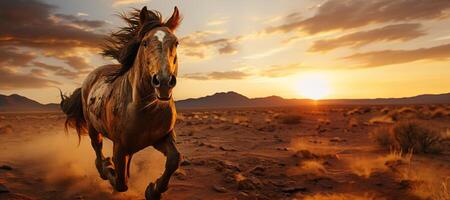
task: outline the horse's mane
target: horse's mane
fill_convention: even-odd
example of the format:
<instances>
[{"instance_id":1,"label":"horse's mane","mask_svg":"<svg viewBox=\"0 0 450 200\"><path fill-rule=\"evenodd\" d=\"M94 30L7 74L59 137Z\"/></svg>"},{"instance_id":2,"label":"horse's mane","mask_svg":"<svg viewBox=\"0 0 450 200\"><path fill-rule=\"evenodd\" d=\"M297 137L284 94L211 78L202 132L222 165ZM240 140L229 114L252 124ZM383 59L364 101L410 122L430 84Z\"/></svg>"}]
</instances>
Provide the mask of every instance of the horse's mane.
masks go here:
<instances>
[{"instance_id":1,"label":"horse's mane","mask_svg":"<svg viewBox=\"0 0 450 200\"><path fill-rule=\"evenodd\" d=\"M181 21L181 17L179 16L178 9L175 7L174 13L171 18L164 22L162 20L162 16L158 11L152 10L147 10L145 6L142 10L136 9L128 13L122 13L118 14L121 19L125 21L126 26L120 27L118 31L111 33L105 40L105 42L102 48L102 55L116 59L121 65L119 69L112 73L108 81L113 81L118 77L124 74L132 67L140 46L141 41L145 34L155 28L165 26L174 31ZM142 12L147 12L148 14L144 23L141 24L141 17Z\"/></svg>"}]
</instances>

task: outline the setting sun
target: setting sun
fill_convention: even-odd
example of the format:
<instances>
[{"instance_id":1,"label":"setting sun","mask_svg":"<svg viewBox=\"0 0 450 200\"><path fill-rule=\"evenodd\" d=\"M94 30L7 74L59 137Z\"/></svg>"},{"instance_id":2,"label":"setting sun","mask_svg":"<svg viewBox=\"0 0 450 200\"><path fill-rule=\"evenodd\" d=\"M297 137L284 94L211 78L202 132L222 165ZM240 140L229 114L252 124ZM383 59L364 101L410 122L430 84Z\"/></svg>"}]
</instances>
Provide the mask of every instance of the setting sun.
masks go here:
<instances>
[{"instance_id":1,"label":"setting sun","mask_svg":"<svg viewBox=\"0 0 450 200\"><path fill-rule=\"evenodd\" d=\"M330 89L328 80L322 75L320 74L307 74L300 78L300 80L298 84L298 92L304 97L315 100L321 99L329 95L330 93Z\"/></svg>"}]
</instances>

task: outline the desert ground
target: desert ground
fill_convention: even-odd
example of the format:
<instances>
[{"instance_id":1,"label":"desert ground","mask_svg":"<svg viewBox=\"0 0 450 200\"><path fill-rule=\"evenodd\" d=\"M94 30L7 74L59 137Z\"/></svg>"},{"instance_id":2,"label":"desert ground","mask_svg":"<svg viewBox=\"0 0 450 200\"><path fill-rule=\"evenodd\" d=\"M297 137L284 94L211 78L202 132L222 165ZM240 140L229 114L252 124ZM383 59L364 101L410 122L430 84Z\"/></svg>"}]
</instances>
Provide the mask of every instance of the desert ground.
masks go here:
<instances>
[{"instance_id":1,"label":"desert ground","mask_svg":"<svg viewBox=\"0 0 450 200\"><path fill-rule=\"evenodd\" d=\"M360 106L338 106L312 105L299 107L279 108L252 108L179 110L176 128L178 146L184 157L180 167L173 177L163 199L271 199L342 200L353 199L357 200L376 199L409 200L422 199L439 200L450 199L450 105ZM144 199L144 191L148 183L156 179L163 171L165 158L151 147L135 155L132 162L128 191L124 193L114 193L109 183L100 178L94 166L94 154L87 136L81 138L80 145L74 131L64 132L64 115L60 113L0 113L0 199ZM111 143L105 140L104 152L111 156Z\"/></svg>"}]
</instances>

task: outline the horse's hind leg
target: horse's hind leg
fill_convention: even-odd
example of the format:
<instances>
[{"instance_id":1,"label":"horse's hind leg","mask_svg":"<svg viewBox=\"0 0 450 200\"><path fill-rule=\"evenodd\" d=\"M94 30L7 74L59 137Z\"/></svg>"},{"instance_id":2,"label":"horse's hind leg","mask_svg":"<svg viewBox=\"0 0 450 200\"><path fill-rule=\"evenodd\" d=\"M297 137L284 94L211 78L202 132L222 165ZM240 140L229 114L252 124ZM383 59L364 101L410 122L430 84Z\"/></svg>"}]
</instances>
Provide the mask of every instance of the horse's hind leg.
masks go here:
<instances>
[{"instance_id":1,"label":"horse's hind leg","mask_svg":"<svg viewBox=\"0 0 450 200\"><path fill-rule=\"evenodd\" d=\"M156 183L150 183L147 187L145 194L147 200L149 199L153 200L156 199L160 199L161 193L165 192L168 188L168 184L171 177L174 172L178 169L181 157L179 152L176 147L175 138L175 133L172 131L164 138L154 146L157 150L161 152L167 157L165 166L165 170L162 176L157 179Z\"/></svg>"},{"instance_id":2,"label":"horse's hind leg","mask_svg":"<svg viewBox=\"0 0 450 200\"><path fill-rule=\"evenodd\" d=\"M95 160L96 167L102 179L106 180L107 178L103 172L103 163L105 159L103 154L102 152L103 140L103 136L91 126L89 126L88 132L91 140L91 144L95 152L96 156L96 162Z\"/></svg>"}]
</instances>

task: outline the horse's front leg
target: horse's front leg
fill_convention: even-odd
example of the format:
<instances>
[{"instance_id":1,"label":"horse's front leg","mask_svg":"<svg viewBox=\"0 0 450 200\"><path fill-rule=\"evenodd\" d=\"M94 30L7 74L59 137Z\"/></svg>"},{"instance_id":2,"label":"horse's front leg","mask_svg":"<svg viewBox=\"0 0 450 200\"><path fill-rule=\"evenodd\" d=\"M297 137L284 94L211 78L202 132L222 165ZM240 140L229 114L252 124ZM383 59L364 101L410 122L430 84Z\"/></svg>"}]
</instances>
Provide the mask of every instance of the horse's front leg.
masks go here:
<instances>
[{"instance_id":1,"label":"horse's front leg","mask_svg":"<svg viewBox=\"0 0 450 200\"><path fill-rule=\"evenodd\" d=\"M128 155L121 146L115 143L114 142L113 153L113 159L114 167L112 166L104 166L104 173L107 174L108 179L116 191L121 192L128 190L127 184L128 178L126 174L126 168L128 160L128 158L127 160Z\"/></svg>"},{"instance_id":2,"label":"horse's front leg","mask_svg":"<svg viewBox=\"0 0 450 200\"><path fill-rule=\"evenodd\" d=\"M174 172L178 169L181 157L179 152L176 147L175 138L175 132L171 131L167 136L157 143L158 144L153 145L157 150L163 153L166 157L166 161L164 173L161 177L157 179L156 183L150 183L147 187L145 194L147 200L151 199L152 200L156 199L160 199L161 193L165 192L168 188L168 184L171 177Z\"/></svg>"}]
</instances>

